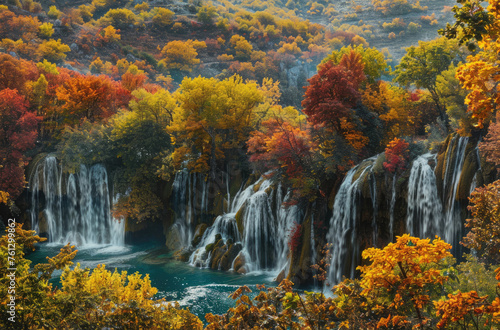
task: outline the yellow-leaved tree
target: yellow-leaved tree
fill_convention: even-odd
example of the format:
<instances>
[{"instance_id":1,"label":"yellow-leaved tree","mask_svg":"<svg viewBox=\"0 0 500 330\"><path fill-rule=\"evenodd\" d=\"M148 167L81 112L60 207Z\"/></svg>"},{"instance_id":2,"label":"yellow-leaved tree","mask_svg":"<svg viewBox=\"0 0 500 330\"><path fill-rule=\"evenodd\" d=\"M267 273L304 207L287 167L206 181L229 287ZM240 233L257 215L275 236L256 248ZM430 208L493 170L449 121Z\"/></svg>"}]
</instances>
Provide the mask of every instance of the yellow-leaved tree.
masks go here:
<instances>
[{"instance_id":1,"label":"yellow-leaved tree","mask_svg":"<svg viewBox=\"0 0 500 330\"><path fill-rule=\"evenodd\" d=\"M182 82L176 96L179 103L173 115L173 121L169 128L175 139L175 150L173 155L174 161L178 166L185 161L191 170L197 172L209 172L214 175L217 168L217 160L224 159L232 151L243 148L251 130L255 110L259 103L263 101L263 94L256 82L244 82L238 75L222 80L200 77L194 78L185 78Z\"/></svg>"}]
</instances>

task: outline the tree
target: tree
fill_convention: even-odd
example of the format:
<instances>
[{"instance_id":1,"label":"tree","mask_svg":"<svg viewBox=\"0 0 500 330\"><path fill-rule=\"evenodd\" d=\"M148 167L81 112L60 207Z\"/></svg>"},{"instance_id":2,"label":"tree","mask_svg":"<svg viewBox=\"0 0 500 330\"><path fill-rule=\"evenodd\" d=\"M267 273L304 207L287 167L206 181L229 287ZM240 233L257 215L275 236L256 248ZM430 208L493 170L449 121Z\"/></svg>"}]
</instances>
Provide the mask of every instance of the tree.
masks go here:
<instances>
[{"instance_id":1,"label":"tree","mask_svg":"<svg viewBox=\"0 0 500 330\"><path fill-rule=\"evenodd\" d=\"M377 327L388 326L389 322L395 325L411 324L423 327L428 323L429 319L425 312L431 301L431 293L440 293L440 287L447 279L436 266L444 258L451 256L450 250L451 246L438 238L431 242L430 239L420 239L406 234L402 236L398 236L395 243L391 243L382 249L374 248L367 249L362 253L363 259L368 259L369 263L358 268L361 272L361 280L360 284L363 289L363 295L375 300L379 305L378 309L384 309L388 316L379 320ZM412 313L417 318L408 318Z\"/></svg>"},{"instance_id":2,"label":"tree","mask_svg":"<svg viewBox=\"0 0 500 330\"><path fill-rule=\"evenodd\" d=\"M57 40L51 39L46 41L39 45L38 50L42 58L47 60L51 62L57 62L61 61L65 59L67 55L65 54L71 50L69 46L60 42L62 41L59 39Z\"/></svg>"},{"instance_id":3,"label":"tree","mask_svg":"<svg viewBox=\"0 0 500 330\"><path fill-rule=\"evenodd\" d=\"M24 98L16 90L8 89L4 89L0 91L0 190L8 193L12 199L17 198L24 188L25 184L24 168L28 159L24 156L24 152L34 147L38 134L38 127L39 119L32 113L27 111L28 105Z\"/></svg>"},{"instance_id":4,"label":"tree","mask_svg":"<svg viewBox=\"0 0 500 330\"><path fill-rule=\"evenodd\" d=\"M215 20L218 16L217 12L217 8L211 5L204 5L198 9L197 16L198 21L204 24L211 25L213 25Z\"/></svg>"},{"instance_id":5,"label":"tree","mask_svg":"<svg viewBox=\"0 0 500 330\"><path fill-rule=\"evenodd\" d=\"M497 168L500 164L500 114L497 113L497 118L496 122L490 124L488 129L488 133L484 139L479 145L479 148L482 154L486 156L486 160L493 163Z\"/></svg>"},{"instance_id":6,"label":"tree","mask_svg":"<svg viewBox=\"0 0 500 330\"><path fill-rule=\"evenodd\" d=\"M130 98L130 93L107 76L77 75L58 87L56 92L58 100L62 103L58 111L69 123L74 124L80 120L85 118L91 121L100 120L108 117L114 113L121 107L126 105Z\"/></svg>"},{"instance_id":7,"label":"tree","mask_svg":"<svg viewBox=\"0 0 500 330\"><path fill-rule=\"evenodd\" d=\"M133 99L129 102L129 108L133 111L143 120L147 119L156 122L159 126L165 127L171 123L173 119L173 113L176 106L176 102L173 96L166 89L160 89L154 93L150 93L144 89L139 89L132 92Z\"/></svg>"},{"instance_id":8,"label":"tree","mask_svg":"<svg viewBox=\"0 0 500 330\"><path fill-rule=\"evenodd\" d=\"M190 72L192 70L193 66L200 63L200 61L197 57L198 54L194 44L196 43L191 40L183 41L179 40L175 40L170 42L165 45L161 51L161 54L164 58L158 62L159 68L163 67L169 70L176 69L182 71Z\"/></svg>"},{"instance_id":9,"label":"tree","mask_svg":"<svg viewBox=\"0 0 500 330\"><path fill-rule=\"evenodd\" d=\"M263 122L260 131L254 131L247 142L248 148L248 153L251 154L250 161L255 163L256 167L262 172L273 170L275 176L281 176L281 179L291 182L294 189L297 193L294 197L306 196L319 186L319 182L315 170L317 164L315 155L317 148L308 131L300 128L285 120L280 115L276 115Z\"/></svg>"},{"instance_id":10,"label":"tree","mask_svg":"<svg viewBox=\"0 0 500 330\"><path fill-rule=\"evenodd\" d=\"M382 163L385 169L392 173L399 172L403 172L406 168L406 166L409 160L409 150L408 148L409 144L403 140L396 138L389 143L386 148L385 153L386 162Z\"/></svg>"},{"instance_id":11,"label":"tree","mask_svg":"<svg viewBox=\"0 0 500 330\"><path fill-rule=\"evenodd\" d=\"M476 121L476 125L481 128L490 121L494 117L500 98L498 79L500 72L497 64L498 44L498 34L500 31L500 25L498 24L500 17L500 4L498 0L490 0L486 13L477 1L466 1L463 9L469 8L475 10L469 14L464 13L460 10L462 14L457 22L461 30L465 30L466 35L465 40L469 38L475 38L478 42L480 50L477 54L469 56L466 63L462 65L458 68L457 76L461 83L463 88L469 91L465 101L468 106L468 111L472 114L472 118ZM479 18L485 18L485 21L475 21Z\"/></svg>"},{"instance_id":12,"label":"tree","mask_svg":"<svg viewBox=\"0 0 500 330\"><path fill-rule=\"evenodd\" d=\"M359 151L368 143L368 139L359 130L358 124L359 120L353 108L357 105L361 98L358 89L361 83L365 78L361 56L352 50L350 53L343 55L338 65L335 65L330 61L320 65L318 73L308 80L310 85L306 89L302 106L304 107L303 112L307 115L307 119L310 124L326 128L331 133L340 135L353 148Z\"/></svg>"},{"instance_id":13,"label":"tree","mask_svg":"<svg viewBox=\"0 0 500 330\"><path fill-rule=\"evenodd\" d=\"M481 257L487 260L492 260L497 263L500 261L499 251L500 247L500 179L484 187L478 188L471 194L469 208L472 218L466 220L465 226L471 230L463 240L463 245L471 249L475 249L479 253Z\"/></svg>"},{"instance_id":14,"label":"tree","mask_svg":"<svg viewBox=\"0 0 500 330\"><path fill-rule=\"evenodd\" d=\"M214 78L185 78L179 88L177 97L179 104L174 113L172 122L168 129L175 135L175 144L174 159L178 166L186 159L188 168L196 172L209 172L214 177L217 170L217 160L230 156L229 151L244 147L250 131L255 109L264 98L255 81L244 83L241 77L234 76L220 81Z\"/></svg>"},{"instance_id":15,"label":"tree","mask_svg":"<svg viewBox=\"0 0 500 330\"><path fill-rule=\"evenodd\" d=\"M159 7L155 7L153 10L154 14L153 18L152 16L152 21L155 26L159 28L164 28L168 26L172 23L172 19L174 15L174 12L168 9Z\"/></svg>"},{"instance_id":16,"label":"tree","mask_svg":"<svg viewBox=\"0 0 500 330\"><path fill-rule=\"evenodd\" d=\"M446 114L446 109L440 100L436 85L436 79L443 71L447 70L452 63L457 64L460 59L461 52L456 41L447 39L442 37L428 42L420 41L418 46L412 46L406 49L407 52L396 67L394 81L403 86L407 86L413 84L418 88L426 88L430 93L442 120L449 127L449 121Z\"/></svg>"},{"instance_id":17,"label":"tree","mask_svg":"<svg viewBox=\"0 0 500 330\"><path fill-rule=\"evenodd\" d=\"M253 47L244 37L237 34L236 34L231 37L231 38L229 42L230 46L233 48L234 52L235 59L242 61L248 61L250 58L252 50L253 52Z\"/></svg>"},{"instance_id":18,"label":"tree","mask_svg":"<svg viewBox=\"0 0 500 330\"><path fill-rule=\"evenodd\" d=\"M373 83L381 78L381 76L388 73L388 66L384 54L375 48L371 48L360 45L354 47L349 45L350 46L344 47L337 51L334 51L321 62L324 63L331 60L335 64L339 64L342 59L344 55L348 54L354 51L357 54L361 57L361 61L363 64L363 71L365 75L368 82Z\"/></svg>"}]
</instances>

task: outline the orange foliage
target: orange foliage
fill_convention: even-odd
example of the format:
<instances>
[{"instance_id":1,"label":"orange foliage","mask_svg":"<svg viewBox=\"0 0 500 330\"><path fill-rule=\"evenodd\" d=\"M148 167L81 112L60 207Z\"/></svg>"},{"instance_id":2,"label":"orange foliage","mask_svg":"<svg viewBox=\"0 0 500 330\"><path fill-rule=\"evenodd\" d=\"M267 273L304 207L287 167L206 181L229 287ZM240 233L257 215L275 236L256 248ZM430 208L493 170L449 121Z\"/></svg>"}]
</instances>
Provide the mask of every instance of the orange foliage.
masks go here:
<instances>
[{"instance_id":1,"label":"orange foliage","mask_svg":"<svg viewBox=\"0 0 500 330\"><path fill-rule=\"evenodd\" d=\"M91 121L103 119L108 117L113 114L121 107L127 105L130 99L130 92L125 89L118 83L105 76L79 75L69 79L62 85L58 87L56 91L57 97L61 104L59 111L69 122L74 124L85 118Z\"/></svg>"}]
</instances>

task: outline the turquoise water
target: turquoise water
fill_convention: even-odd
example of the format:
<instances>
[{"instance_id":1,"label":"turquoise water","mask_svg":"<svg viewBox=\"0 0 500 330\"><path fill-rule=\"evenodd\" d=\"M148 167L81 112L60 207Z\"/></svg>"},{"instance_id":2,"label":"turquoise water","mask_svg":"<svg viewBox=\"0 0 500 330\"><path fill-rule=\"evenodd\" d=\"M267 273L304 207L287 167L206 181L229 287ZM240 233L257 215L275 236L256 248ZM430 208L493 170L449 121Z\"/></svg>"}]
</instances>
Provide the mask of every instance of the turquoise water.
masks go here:
<instances>
[{"instance_id":1,"label":"turquoise water","mask_svg":"<svg viewBox=\"0 0 500 330\"><path fill-rule=\"evenodd\" d=\"M151 284L159 290L158 298L164 298L168 301L177 301L184 307L189 307L190 311L203 320L206 313L222 314L226 312L228 308L234 306L234 301L227 297L240 286L247 285L255 292L255 284L275 285L273 279L278 274L261 273L242 275L226 272L195 268L186 263L173 260L167 250L150 243L133 246L99 246L80 248L73 262L78 263L83 267L95 268L99 264L105 264L108 270L126 270L129 274L137 271L142 274L150 274ZM61 245L39 244L36 251L27 256L35 263L46 262L46 256L55 256L59 251ZM53 274L52 282L58 285L61 271Z\"/></svg>"}]
</instances>

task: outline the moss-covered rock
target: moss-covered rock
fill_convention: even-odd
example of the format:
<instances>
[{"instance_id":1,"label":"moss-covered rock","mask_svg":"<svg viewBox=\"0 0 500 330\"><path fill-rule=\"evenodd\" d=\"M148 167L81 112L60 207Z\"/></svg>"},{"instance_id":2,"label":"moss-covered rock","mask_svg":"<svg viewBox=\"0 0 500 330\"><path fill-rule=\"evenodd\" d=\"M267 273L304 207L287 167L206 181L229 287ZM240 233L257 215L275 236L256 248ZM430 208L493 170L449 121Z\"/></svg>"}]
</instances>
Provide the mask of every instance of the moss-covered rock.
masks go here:
<instances>
[{"instance_id":1,"label":"moss-covered rock","mask_svg":"<svg viewBox=\"0 0 500 330\"><path fill-rule=\"evenodd\" d=\"M240 209L237 212L235 216L235 218L237 225L238 230L240 237L244 237L243 236L244 229L243 218L247 205L245 202Z\"/></svg>"},{"instance_id":2,"label":"moss-covered rock","mask_svg":"<svg viewBox=\"0 0 500 330\"><path fill-rule=\"evenodd\" d=\"M226 271L230 269L234 260L242 249L244 247L240 244L242 243L229 244L229 239L228 242L226 242L229 247L222 257L221 257L219 265L219 269Z\"/></svg>"},{"instance_id":3,"label":"moss-covered rock","mask_svg":"<svg viewBox=\"0 0 500 330\"><path fill-rule=\"evenodd\" d=\"M208 227L208 225L204 223L202 223L197 226L195 230L194 237L191 243L192 246L195 247L198 245L201 240L203 236L203 235Z\"/></svg>"},{"instance_id":4,"label":"moss-covered rock","mask_svg":"<svg viewBox=\"0 0 500 330\"><path fill-rule=\"evenodd\" d=\"M246 273L245 264L246 262L245 257L243 253L239 253L235 259L234 260L233 267L233 271L234 271L240 274L244 274Z\"/></svg>"}]
</instances>

